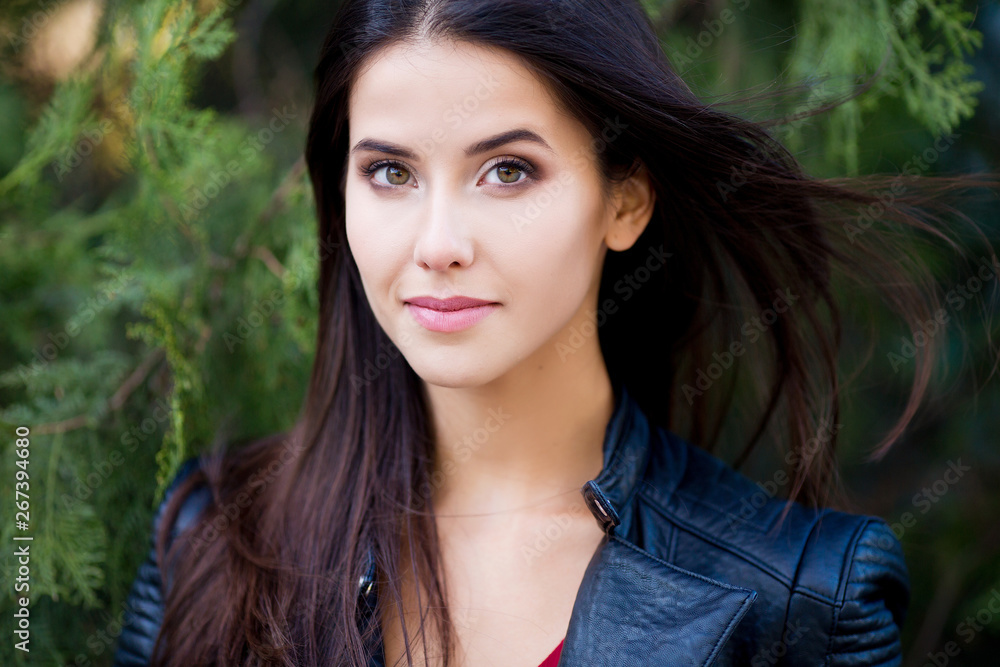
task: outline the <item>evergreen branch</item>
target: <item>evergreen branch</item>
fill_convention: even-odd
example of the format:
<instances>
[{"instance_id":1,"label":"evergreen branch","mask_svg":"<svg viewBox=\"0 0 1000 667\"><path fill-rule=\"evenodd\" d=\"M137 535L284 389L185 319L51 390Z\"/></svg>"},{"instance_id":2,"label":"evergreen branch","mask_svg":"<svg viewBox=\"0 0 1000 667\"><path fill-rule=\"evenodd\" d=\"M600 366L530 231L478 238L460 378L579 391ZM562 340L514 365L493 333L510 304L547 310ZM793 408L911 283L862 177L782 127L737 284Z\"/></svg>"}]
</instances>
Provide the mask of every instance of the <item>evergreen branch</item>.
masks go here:
<instances>
[{"instance_id":1,"label":"evergreen branch","mask_svg":"<svg viewBox=\"0 0 1000 667\"><path fill-rule=\"evenodd\" d=\"M5 195L17 185L30 186L37 182L44 168L54 160L59 153L71 145L85 127L95 124L95 118L89 107L93 94L93 88L90 82L82 79L73 79L57 86L39 120L29 133L24 158L0 180L0 196Z\"/></svg>"},{"instance_id":2,"label":"evergreen branch","mask_svg":"<svg viewBox=\"0 0 1000 667\"><path fill-rule=\"evenodd\" d=\"M264 246L257 245L253 247L252 255L262 260L267 267L277 278L281 279L287 270L274 255L270 249Z\"/></svg>"},{"instance_id":3,"label":"evergreen branch","mask_svg":"<svg viewBox=\"0 0 1000 667\"><path fill-rule=\"evenodd\" d=\"M161 347L151 351L108 401L104 412L120 409L131 393L143 382L157 362L161 360L164 351ZM83 414L62 421L34 426L34 430L39 433L46 434L60 433L88 426L90 418L90 414Z\"/></svg>"},{"instance_id":4,"label":"evergreen branch","mask_svg":"<svg viewBox=\"0 0 1000 667\"><path fill-rule=\"evenodd\" d=\"M304 154L294 163L273 194L270 200L259 218L259 222L264 223L268 222L273 218L275 214L281 210L294 186L295 182L305 171L306 167Z\"/></svg>"},{"instance_id":5,"label":"evergreen branch","mask_svg":"<svg viewBox=\"0 0 1000 667\"><path fill-rule=\"evenodd\" d=\"M262 224L270 221L282 208L286 202L288 196L293 189L296 181L302 176L306 168L304 154L297 159L274 192L261 214L257 217L257 222ZM249 236L255 227L248 227L236 240L233 245L235 257L245 257L249 249Z\"/></svg>"}]
</instances>

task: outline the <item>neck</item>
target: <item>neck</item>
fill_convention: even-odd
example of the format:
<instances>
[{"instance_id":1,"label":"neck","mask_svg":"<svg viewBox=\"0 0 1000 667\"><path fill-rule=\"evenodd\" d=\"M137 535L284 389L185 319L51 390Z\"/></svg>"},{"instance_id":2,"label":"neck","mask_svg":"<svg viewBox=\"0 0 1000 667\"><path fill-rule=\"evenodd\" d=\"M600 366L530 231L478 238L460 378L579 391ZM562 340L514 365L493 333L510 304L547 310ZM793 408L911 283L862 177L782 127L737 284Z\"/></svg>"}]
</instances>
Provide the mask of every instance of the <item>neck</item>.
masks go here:
<instances>
[{"instance_id":1,"label":"neck","mask_svg":"<svg viewBox=\"0 0 1000 667\"><path fill-rule=\"evenodd\" d=\"M501 522L516 513L540 515L581 503L580 486L597 476L603 466L603 447L606 428L614 407L613 389L600 352L596 334L581 348L561 359L553 353L540 360L539 353L556 350L557 339L499 378L487 384L470 388L451 388L425 384L432 414L435 437L434 468L437 483L433 491L436 516L475 515L484 522L494 513Z\"/></svg>"}]
</instances>

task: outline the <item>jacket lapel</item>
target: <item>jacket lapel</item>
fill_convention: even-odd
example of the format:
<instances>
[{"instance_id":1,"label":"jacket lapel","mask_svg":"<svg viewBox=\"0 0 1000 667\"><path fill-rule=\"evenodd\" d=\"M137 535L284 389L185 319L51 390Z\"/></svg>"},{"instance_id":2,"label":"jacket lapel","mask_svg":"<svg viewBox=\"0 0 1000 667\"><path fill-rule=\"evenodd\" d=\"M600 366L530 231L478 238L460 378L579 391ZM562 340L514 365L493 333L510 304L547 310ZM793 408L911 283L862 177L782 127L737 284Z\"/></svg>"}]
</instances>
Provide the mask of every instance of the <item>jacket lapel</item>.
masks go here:
<instances>
[{"instance_id":1,"label":"jacket lapel","mask_svg":"<svg viewBox=\"0 0 1000 667\"><path fill-rule=\"evenodd\" d=\"M610 535L602 543L589 564L575 602L559 663L560 667L607 665L628 665L638 667L690 666L705 667L712 664L737 625L757 596L754 591L734 587L688 572L657 558L616 536Z\"/></svg>"},{"instance_id":2,"label":"jacket lapel","mask_svg":"<svg viewBox=\"0 0 1000 667\"><path fill-rule=\"evenodd\" d=\"M723 647L756 598L756 592L722 583L680 568L649 553L627 539L633 532L632 507L650 459L654 430L638 404L623 385L616 394L616 406L606 430L604 448L605 459L602 471L581 490L590 510L607 535L589 562L575 602L559 665L565 667L626 664L632 667L706 667L715 661Z\"/></svg>"}]
</instances>

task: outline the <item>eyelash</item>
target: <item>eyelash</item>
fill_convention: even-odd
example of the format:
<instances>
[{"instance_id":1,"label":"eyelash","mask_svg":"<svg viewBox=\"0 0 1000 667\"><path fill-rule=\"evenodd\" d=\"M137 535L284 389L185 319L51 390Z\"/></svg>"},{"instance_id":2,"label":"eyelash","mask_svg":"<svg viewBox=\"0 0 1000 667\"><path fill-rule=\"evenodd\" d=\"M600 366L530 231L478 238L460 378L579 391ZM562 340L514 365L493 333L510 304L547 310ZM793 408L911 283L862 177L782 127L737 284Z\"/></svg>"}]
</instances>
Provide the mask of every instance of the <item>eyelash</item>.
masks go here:
<instances>
[{"instance_id":1,"label":"eyelash","mask_svg":"<svg viewBox=\"0 0 1000 667\"><path fill-rule=\"evenodd\" d=\"M525 160L512 156L497 158L495 162L489 166L486 173L492 171L501 166L513 166L524 173L527 177L514 183L499 184L503 187L514 187L534 179L535 167ZM388 159L374 160L366 166L362 166L360 170L362 175L370 179L373 174L380 169L387 166L398 167L412 173L412 171L403 164L395 160ZM375 184L375 187L388 188L403 187L403 186Z\"/></svg>"}]
</instances>

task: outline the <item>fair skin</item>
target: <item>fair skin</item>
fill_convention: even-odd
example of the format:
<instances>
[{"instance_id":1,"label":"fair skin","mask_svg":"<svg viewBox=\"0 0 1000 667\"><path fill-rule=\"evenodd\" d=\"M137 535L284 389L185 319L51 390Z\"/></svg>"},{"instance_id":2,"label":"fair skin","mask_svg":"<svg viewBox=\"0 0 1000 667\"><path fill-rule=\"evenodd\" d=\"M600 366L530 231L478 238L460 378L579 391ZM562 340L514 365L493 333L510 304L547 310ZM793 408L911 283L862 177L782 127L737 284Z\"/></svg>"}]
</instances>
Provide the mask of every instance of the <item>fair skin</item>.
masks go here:
<instances>
[{"instance_id":1,"label":"fair skin","mask_svg":"<svg viewBox=\"0 0 1000 667\"><path fill-rule=\"evenodd\" d=\"M595 323L601 271L606 251L631 248L651 217L655 196L644 169L605 198L590 134L512 54L463 42L394 44L375 55L352 87L349 108L351 150L345 187L347 236L370 305L380 325L424 383L433 419L437 480L431 496L442 549L449 606L456 624L460 666L536 667L564 637L583 572L604 535L580 495L581 486L601 472L605 429L613 410L613 392L597 338ZM474 297L500 303L487 317L458 332L428 330L413 317L403 299L422 295ZM386 607L382 616L388 666L405 655L397 609ZM520 127L533 132L544 144L522 138L467 156L468 146ZM402 584L407 628L412 637L419 622L412 579ZM362 169L380 159L393 161L364 176ZM387 143L410 151L410 158L385 150ZM423 664L422 646L416 644L415 664ZM382 147L357 147L362 140L374 140ZM427 647L433 665L441 650Z\"/></svg>"}]
</instances>

